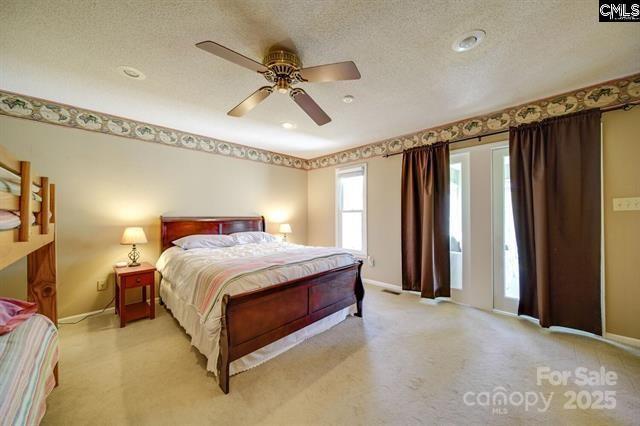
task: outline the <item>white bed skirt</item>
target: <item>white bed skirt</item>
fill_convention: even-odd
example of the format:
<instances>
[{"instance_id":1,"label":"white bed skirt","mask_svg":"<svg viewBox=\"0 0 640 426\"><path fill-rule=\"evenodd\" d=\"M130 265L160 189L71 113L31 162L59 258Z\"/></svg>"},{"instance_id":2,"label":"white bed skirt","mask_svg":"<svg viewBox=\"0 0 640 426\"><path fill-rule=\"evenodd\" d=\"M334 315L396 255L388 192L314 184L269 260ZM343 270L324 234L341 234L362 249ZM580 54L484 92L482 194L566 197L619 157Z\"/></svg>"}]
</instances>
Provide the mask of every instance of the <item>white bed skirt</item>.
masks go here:
<instances>
[{"instance_id":1,"label":"white bed skirt","mask_svg":"<svg viewBox=\"0 0 640 426\"><path fill-rule=\"evenodd\" d=\"M219 353L219 343L216 337L211 336L200 322L200 318L194 306L186 303L177 297L173 291L171 285L166 279L162 279L160 285L160 295L166 306L191 338L191 345L197 348L207 359L207 370L217 375L217 360ZM355 313L355 306L351 306L326 317L308 326L278 340L239 359L234 361L230 365L230 376L245 371L261 364L292 348L307 339L323 332L345 320L348 315Z\"/></svg>"}]
</instances>

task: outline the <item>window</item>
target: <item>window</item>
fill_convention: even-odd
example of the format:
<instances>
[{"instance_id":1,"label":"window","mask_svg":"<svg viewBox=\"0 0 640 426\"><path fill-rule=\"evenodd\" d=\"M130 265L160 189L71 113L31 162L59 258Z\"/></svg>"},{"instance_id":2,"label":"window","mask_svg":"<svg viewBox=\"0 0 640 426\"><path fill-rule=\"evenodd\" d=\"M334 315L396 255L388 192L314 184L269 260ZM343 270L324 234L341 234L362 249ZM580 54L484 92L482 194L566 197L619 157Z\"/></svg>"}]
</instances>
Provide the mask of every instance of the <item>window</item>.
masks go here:
<instances>
[{"instance_id":1,"label":"window","mask_svg":"<svg viewBox=\"0 0 640 426\"><path fill-rule=\"evenodd\" d=\"M345 168L336 169L336 246L349 250L356 254L365 255L367 250L366 243L366 163Z\"/></svg>"},{"instance_id":2,"label":"window","mask_svg":"<svg viewBox=\"0 0 640 426\"><path fill-rule=\"evenodd\" d=\"M466 256L464 248L466 243L465 239L468 232L468 178L467 174L468 164L468 154L459 154L451 155L450 160L450 210L449 214L450 232L450 253L451 285L452 289L462 290Z\"/></svg>"}]
</instances>

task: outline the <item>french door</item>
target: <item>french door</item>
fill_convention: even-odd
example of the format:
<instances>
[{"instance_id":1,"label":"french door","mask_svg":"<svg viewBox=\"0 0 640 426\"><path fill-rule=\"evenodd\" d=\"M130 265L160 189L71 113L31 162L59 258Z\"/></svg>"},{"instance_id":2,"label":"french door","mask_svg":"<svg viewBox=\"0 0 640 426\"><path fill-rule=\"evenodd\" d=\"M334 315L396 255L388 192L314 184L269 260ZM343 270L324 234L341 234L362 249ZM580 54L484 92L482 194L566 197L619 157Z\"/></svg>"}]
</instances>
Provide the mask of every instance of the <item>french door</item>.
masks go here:
<instances>
[{"instance_id":1,"label":"french door","mask_svg":"<svg viewBox=\"0 0 640 426\"><path fill-rule=\"evenodd\" d=\"M515 314L517 313L519 298L519 280L518 257L516 242L511 197L508 147L492 149L492 200L493 206L492 210L493 230L493 301L494 309Z\"/></svg>"},{"instance_id":2,"label":"french door","mask_svg":"<svg viewBox=\"0 0 640 426\"><path fill-rule=\"evenodd\" d=\"M508 147L504 141L452 151L450 158L450 252L451 274L451 297L454 301L483 309L517 313L519 298L519 283L518 260L511 201Z\"/></svg>"},{"instance_id":3,"label":"french door","mask_svg":"<svg viewBox=\"0 0 640 426\"><path fill-rule=\"evenodd\" d=\"M450 215L449 219L450 231L450 253L451 283L452 297L461 301L468 287L470 278L469 263L469 210L470 206L469 187L469 153L464 153L450 154Z\"/></svg>"}]
</instances>

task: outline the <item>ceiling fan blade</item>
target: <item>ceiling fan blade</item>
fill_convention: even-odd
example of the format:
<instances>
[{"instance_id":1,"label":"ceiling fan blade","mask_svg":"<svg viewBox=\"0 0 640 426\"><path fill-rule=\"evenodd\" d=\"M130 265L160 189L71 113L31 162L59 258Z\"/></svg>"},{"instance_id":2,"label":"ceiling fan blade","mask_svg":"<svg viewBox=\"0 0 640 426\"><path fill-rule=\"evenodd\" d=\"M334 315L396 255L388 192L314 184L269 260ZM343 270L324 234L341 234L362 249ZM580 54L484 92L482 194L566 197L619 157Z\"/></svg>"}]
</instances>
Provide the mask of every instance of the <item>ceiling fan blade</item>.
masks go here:
<instances>
[{"instance_id":1,"label":"ceiling fan blade","mask_svg":"<svg viewBox=\"0 0 640 426\"><path fill-rule=\"evenodd\" d=\"M244 56L234 51L212 41L204 41L196 44L196 47L241 66L257 72L265 72L269 69L262 64Z\"/></svg>"},{"instance_id":2,"label":"ceiling fan blade","mask_svg":"<svg viewBox=\"0 0 640 426\"><path fill-rule=\"evenodd\" d=\"M327 82L343 80L355 80L361 78L360 72L354 62L350 61L338 63L323 65L307 68L300 69L300 74L305 81L312 82Z\"/></svg>"},{"instance_id":3,"label":"ceiling fan blade","mask_svg":"<svg viewBox=\"0 0 640 426\"><path fill-rule=\"evenodd\" d=\"M290 95L291 97L317 125L321 126L331 121L331 119L318 105L304 90L297 88L290 90Z\"/></svg>"},{"instance_id":4,"label":"ceiling fan blade","mask_svg":"<svg viewBox=\"0 0 640 426\"><path fill-rule=\"evenodd\" d=\"M265 99L273 92L273 88L269 86L265 86L260 88L227 113L229 116L239 117L243 116Z\"/></svg>"}]
</instances>

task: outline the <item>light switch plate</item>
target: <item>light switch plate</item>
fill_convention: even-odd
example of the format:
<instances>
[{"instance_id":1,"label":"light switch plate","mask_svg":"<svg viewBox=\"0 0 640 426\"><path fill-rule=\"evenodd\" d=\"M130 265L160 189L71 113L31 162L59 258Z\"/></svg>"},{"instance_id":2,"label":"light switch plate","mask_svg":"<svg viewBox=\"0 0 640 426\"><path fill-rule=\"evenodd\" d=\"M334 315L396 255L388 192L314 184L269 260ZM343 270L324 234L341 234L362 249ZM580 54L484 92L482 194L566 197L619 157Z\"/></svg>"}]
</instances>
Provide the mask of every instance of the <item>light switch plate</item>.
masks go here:
<instances>
[{"instance_id":1,"label":"light switch plate","mask_svg":"<svg viewBox=\"0 0 640 426\"><path fill-rule=\"evenodd\" d=\"M613 198L613 211L636 211L640 210L640 197L631 197L627 198Z\"/></svg>"}]
</instances>

